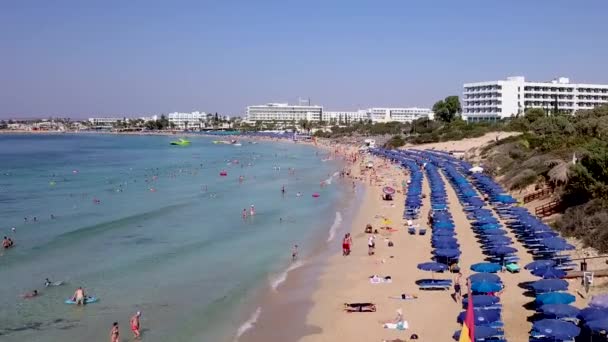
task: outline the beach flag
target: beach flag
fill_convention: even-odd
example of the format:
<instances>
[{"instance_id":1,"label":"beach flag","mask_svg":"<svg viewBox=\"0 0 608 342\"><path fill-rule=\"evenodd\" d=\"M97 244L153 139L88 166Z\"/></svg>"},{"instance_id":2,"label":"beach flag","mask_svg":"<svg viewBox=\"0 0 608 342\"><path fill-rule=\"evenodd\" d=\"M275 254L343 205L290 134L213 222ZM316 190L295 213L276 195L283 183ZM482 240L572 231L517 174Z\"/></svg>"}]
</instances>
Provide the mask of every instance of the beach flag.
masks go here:
<instances>
[{"instance_id":1,"label":"beach flag","mask_svg":"<svg viewBox=\"0 0 608 342\"><path fill-rule=\"evenodd\" d=\"M474 342L475 340L474 335L475 337L475 323L473 301L473 297L471 293L470 286L469 285L468 296L468 301L465 319L463 325L459 338L459 342Z\"/></svg>"}]
</instances>

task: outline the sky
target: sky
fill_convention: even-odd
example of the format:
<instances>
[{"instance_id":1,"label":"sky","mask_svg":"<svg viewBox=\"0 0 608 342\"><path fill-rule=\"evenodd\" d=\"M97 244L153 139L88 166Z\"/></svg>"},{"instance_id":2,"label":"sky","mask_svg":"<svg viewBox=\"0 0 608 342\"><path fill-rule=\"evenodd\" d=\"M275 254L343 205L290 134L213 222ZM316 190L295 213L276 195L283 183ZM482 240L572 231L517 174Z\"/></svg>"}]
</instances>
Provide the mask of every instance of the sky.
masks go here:
<instances>
[{"instance_id":1,"label":"sky","mask_svg":"<svg viewBox=\"0 0 608 342\"><path fill-rule=\"evenodd\" d=\"M348 0L244 0L240 1L74 0L2 0L0 4L0 118L122 116L132 117L177 111L187 112L196 110L229 115L242 115L247 105L280 102L296 103L299 96L330 110L354 110L360 108L391 106L431 106L435 101L449 95L459 95L465 82L503 79L508 76L523 75L533 81L547 81L559 76L569 77L571 82L608 83L608 26L605 21L608 5L607 0L519 0L499 1L477 0L411 0Z\"/></svg>"}]
</instances>

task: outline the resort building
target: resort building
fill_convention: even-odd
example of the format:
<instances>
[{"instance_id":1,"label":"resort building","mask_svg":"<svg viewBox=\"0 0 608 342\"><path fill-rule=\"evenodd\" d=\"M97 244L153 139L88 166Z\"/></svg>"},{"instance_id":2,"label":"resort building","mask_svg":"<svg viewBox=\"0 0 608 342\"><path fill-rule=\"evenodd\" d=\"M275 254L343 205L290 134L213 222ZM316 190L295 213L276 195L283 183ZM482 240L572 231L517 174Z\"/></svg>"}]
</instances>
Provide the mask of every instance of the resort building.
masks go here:
<instances>
[{"instance_id":1,"label":"resort building","mask_svg":"<svg viewBox=\"0 0 608 342\"><path fill-rule=\"evenodd\" d=\"M422 118L426 118L433 119L434 116L432 110L427 108L409 107L411 108L372 108L368 109L369 114L372 122L399 122L403 123L410 122Z\"/></svg>"},{"instance_id":2,"label":"resort building","mask_svg":"<svg viewBox=\"0 0 608 342\"><path fill-rule=\"evenodd\" d=\"M568 78L560 77L548 82L527 82L523 76L514 76L504 80L469 83L464 84L464 90L462 100L462 116L464 120L475 121L497 120L523 113L529 108L543 108L549 111L555 110L572 114L579 110L590 109L601 104L608 103L608 85L592 84L571 84Z\"/></svg>"},{"instance_id":3,"label":"resort building","mask_svg":"<svg viewBox=\"0 0 608 342\"><path fill-rule=\"evenodd\" d=\"M359 110L355 111L325 111L322 113L323 121L329 122L332 121L341 122L345 122L366 121L370 119L370 116L368 110Z\"/></svg>"},{"instance_id":4,"label":"resort building","mask_svg":"<svg viewBox=\"0 0 608 342\"><path fill-rule=\"evenodd\" d=\"M314 121L322 121L323 106L305 105L290 105L286 103L269 103L264 105L258 105L248 106L246 115L247 121L253 122L260 121L264 122L271 121L289 122L293 121L297 122L301 120Z\"/></svg>"},{"instance_id":5,"label":"resort building","mask_svg":"<svg viewBox=\"0 0 608 342\"><path fill-rule=\"evenodd\" d=\"M199 129L203 127L203 122L207 120L207 114L203 112L194 111L196 112L186 113L175 112L167 114L167 118L169 122L174 124L176 128L181 129Z\"/></svg>"},{"instance_id":6,"label":"resort building","mask_svg":"<svg viewBox=\"0 0 608 342\"><path fill-rule=\"evenodd\" d=\"M119 118L113 117L115 118L109 117L101 117L99 118L88 118L88 120L91 124L91 125L99 127L111 127L116 123L120 121L124 121L128 122L130 120L127 118Z\"/></svg>"}]
</instances>

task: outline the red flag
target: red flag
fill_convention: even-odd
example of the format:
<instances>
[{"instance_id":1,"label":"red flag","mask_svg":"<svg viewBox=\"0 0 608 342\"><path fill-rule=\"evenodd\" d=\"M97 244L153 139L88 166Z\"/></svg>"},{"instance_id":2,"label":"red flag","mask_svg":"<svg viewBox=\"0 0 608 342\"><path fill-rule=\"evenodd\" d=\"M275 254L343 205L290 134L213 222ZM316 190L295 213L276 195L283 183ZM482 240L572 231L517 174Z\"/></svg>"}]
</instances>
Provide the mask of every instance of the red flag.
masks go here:
<instances>
[{"instance_id":1,"label":"red flag","mask_svg":"<svg viewBox=\"0 0 608 342\"><path fill-rule=\"evenodd\" d=\"M474 335L475 337L475 321L474 312L473 299L470 288L470 280L467 285L468 285L468 301L465 319L463 323L463 327L459 338L459 342L474 342L475 340Z\"/></svg>"}]
</instances>

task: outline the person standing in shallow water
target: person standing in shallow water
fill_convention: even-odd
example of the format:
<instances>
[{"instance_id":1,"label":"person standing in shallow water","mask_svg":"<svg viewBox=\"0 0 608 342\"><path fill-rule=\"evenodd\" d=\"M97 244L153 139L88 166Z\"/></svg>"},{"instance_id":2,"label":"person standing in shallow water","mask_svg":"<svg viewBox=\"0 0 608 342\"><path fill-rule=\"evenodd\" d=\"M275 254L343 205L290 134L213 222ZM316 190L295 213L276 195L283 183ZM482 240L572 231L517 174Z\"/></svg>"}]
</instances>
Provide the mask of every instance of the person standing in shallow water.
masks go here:
<instances>
[{"instance_id":1,"label":"person standing in shallow water","mask_svg":"<svg viewBox=\"0 0 608 342\"><path fill-rule=\"evenodd\" d=\"M292 252L292 261L295 261L297 259L298 255L298 245L296 245L298 244L294 245Z\"/></svg>"},{"instance_id":2,"label":"person standing in shallow water","mask_svg":"<svg viewBox=\"0 0 608 342\"><path fill-rule=\"evenodd\" d=\"M120 342L120 340L118 322L114 322L111 329L110 336L110 342Z\"/></svg>"}]
</instances>

